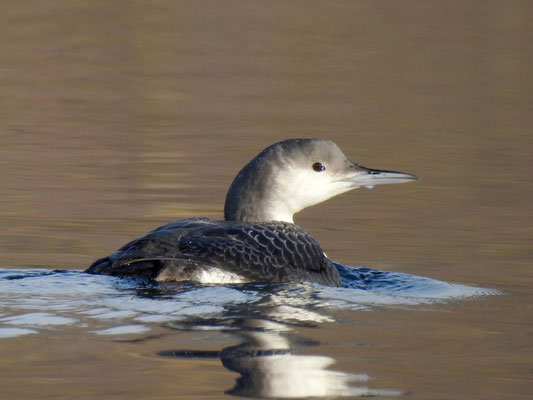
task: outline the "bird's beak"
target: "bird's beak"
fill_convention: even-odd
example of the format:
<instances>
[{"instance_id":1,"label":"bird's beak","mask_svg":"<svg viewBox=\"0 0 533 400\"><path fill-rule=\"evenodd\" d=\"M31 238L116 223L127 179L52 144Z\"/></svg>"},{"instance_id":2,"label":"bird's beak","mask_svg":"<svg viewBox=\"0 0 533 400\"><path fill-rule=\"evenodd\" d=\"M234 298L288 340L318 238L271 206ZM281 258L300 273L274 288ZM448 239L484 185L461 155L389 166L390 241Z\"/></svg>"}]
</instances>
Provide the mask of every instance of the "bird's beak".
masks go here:
<instances>
[{"instance_id":1,"label":"bird's beak","mask_svg":"<svg viewBox=\"0 0 533 400\"><path fill-rule=\"evenodd\" d=\"M420 180L420 178L414 175L406 173L394 171L374 169L368 168L355 163L356 170L355 174L351 177L350 181L355 187L366 186L372 186L380 184L392 184L415 181Z\"/></svg>"}]
</instances>

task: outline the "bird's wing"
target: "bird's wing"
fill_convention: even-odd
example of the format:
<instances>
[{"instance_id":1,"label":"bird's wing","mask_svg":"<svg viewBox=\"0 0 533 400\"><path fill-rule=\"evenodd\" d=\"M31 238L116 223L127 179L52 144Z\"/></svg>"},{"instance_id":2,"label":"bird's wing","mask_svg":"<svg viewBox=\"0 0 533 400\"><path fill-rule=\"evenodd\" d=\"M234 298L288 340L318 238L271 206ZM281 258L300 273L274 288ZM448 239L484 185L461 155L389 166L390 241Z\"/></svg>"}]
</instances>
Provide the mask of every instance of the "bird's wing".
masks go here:
<instances>
[{"instance_id":1,"label":"bird's wing","mask_svg":"<svg viewBox=\"0 0 533 400\"><path fill-rule=\"evenodd\" d=\"M321 274L331 267L331 263L326 257L318 244L311 235L296 225L284 223L271 222L269 223L245 224L233 223L227 226L214 226L194 231L180 238L180 254L192 256L196 259L203 259L208 263L222 267L229 266L231 271L253 280L262 281L303 281L308 280L317 281L310 276Z\"/></svg>"}]
</instances>

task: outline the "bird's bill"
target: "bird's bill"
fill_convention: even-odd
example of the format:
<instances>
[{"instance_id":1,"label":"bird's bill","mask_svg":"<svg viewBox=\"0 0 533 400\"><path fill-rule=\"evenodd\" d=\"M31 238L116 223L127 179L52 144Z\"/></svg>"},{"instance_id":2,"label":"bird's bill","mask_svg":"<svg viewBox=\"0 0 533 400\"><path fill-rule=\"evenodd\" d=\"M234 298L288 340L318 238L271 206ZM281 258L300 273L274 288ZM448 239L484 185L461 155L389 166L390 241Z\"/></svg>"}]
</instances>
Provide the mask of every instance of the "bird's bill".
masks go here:
<instances>
[{"instance_id":1,"label":"bird's bill","mask_svg":"<svg viewBox=\"0 0 533 400\"><path fill-rule=\"evenodd\" d=\"M415 181L420 180L420 178L414 175L402 172L367 168L360 165L356 164L357 171L349 181L356 187L365 186L372 186L380 184L394 184Z\"/></svg>"}]
</instances>

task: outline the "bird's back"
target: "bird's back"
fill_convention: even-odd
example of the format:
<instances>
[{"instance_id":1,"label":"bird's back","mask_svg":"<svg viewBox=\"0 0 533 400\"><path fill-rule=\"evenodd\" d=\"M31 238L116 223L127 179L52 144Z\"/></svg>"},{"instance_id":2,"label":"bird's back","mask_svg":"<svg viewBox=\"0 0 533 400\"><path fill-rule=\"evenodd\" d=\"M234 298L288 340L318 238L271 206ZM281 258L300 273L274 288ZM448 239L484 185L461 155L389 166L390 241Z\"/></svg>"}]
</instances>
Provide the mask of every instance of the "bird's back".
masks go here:
<instances>
[{"instance_id":1,"label":"bird's back","mask_svg":"<svg viewBox=\"0 0 533 400\"><path fill-rule=\"evenodd\" d=\"M254 282L315 282L332 286L340 286L339 273L333 264L325 255L313 237L297 225L283 222L271 222L249 223L210 220L205 218L194 218L173 222L153 230L146 235L127 244L109 256L95 261L86 272L119 276L145 277L159 281L194 281L208 283Z\"/></svg>"}]
</instances>

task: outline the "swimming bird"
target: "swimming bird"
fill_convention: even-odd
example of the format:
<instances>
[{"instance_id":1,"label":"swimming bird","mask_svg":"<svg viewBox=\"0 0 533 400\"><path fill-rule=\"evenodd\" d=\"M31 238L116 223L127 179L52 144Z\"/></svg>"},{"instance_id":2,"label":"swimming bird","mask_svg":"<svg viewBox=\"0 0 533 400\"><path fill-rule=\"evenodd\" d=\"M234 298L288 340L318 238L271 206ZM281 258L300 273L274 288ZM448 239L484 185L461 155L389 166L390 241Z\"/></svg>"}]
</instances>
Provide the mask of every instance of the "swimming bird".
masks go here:
<instances>
[{"instance_id":1,"label":"swimming bird","mask_svg":"<svg viewBox=\"0 0 533 400\"><path fill-rule=\"evenodd\" d=\"M293 215L304 208L317 204L342 193L361 187L415 181L418 177L406 173L368 168L349 160L332 140L318 138L286 139L263 150L244 167L233 180L226 197L223 222L204 218L191 218L170 222L125 245L110 255L95 261L85 272L96 274L149 278L158 281L190 281L202 283L296 282L314 282L330 286L340 286L340 276L334 265L311 235L293 222Z\"/></svg>"}]
</instances>

